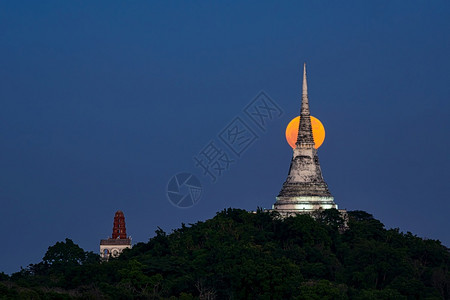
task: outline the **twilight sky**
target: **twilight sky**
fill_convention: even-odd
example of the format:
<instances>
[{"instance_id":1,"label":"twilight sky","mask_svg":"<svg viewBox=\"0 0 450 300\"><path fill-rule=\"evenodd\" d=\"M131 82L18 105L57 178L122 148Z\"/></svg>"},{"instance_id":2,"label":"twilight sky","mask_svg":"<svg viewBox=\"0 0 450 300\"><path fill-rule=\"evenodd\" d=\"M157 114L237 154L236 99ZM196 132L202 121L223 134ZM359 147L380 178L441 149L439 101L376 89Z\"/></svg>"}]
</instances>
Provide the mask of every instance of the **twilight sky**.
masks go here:
<instances>
[{"instance_id":1,"label":"twilight sky","mask_svg":"<svg viewBox=\"0 0 450 300\"><path fill-rule=\"evenodd\" d=\"M299 113L301 97L301 66L306 60L308 68L308 85L311 113L325 124L326 138L319 152L323 174L339 208L368 211L389 227L412 232L422 237L438 239L450 247L449 195L450 145L450 1L306 1L302 4L259 1L233 3L124 1L56 1L1 1L0 7L0 233L3 241L0 250L0 271L10 273L40 261L49 246L68 237L85 249L98 252L99 240L111 235L114 212L119 209L125 212L128 232L135 242L148 241L158 226L169 232L183 222L187 224L213 217L217 211L230 207L253 210L259 207L270 208L287 175L292 152L284 137L285 126ZM172 176L181 172L193 173L204 187L200 202L189 208L176 208L167 198L167 185ZM211 143L234 161L214 182L194 162ZM261 127L245 113L262 90L279 109ZM228 130L240 127L250 129L234 154L222 141Z\"/></svg>"}]
</instances>

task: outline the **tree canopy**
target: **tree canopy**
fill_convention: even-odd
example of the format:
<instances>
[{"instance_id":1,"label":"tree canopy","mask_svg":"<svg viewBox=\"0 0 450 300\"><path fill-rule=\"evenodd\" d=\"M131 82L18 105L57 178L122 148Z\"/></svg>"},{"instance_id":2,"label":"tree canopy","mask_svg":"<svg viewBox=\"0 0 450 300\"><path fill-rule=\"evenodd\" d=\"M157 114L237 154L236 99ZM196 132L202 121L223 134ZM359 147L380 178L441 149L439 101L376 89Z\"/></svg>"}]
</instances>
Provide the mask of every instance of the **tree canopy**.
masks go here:
<instances>
[{"instance_id":1,"label":"tree canopy","mask_svg":"<svg viewBox=\"0 0 450 300\"><path fill-rule=\"evenodd\" d=\"M85 251L68 239L50 247L40 263L25 268L9 277L3 274L0 278L0 294L11 298L32 296L37 299L65 298L146 299L450 299L450 251L438 241L420 238L410 233L402 233L397 229L386 229L382 223L366 212L358 211L349 212L347 228L342 232L344 221L336 210L326 210L314 216L300 215L283 219L273 213L259 210L255 213L237 209L227 209L217 213L211 220L182 226L169 234L158 228L156 235L146 243L139 243L124 251L117 259L101 262L95 254Z\"/></svg>"}]
</instances>

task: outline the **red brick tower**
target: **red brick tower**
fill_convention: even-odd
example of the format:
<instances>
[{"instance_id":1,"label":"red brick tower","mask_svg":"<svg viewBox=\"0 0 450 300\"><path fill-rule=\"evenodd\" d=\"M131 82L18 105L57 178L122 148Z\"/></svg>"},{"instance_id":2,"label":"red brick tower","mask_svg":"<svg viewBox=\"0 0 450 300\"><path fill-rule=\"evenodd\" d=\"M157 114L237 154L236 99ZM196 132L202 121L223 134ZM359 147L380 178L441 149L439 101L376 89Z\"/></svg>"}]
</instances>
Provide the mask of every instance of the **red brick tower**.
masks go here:
<instances>
[{"instance_id":1,"label":"red brick tower","mask_svg":"<svg viewBox=\"0 0 450 300\"><path fill-rule=\"evenodd\" d=\"M111 257L115 258L119 256L123 250L128 248L132 248L131 243L131 237L127 237L126 229L125 224L125 218L123 212L119 210L115 214L114 219L112 237L110 238L100 240L100 255L103 260L107 260Z\"/></svg>"},{"instance_id":2,"label":"red brick tower","mask_svg":"<svg viewBox=\"0 0 450 300\"><path fill-rule=\"evenodd\" d=\"M125 239L127 238L125 222L125 218L123 212L119 210L115 213L113 226L112 239Z\"/></svg>"}]
</instances>

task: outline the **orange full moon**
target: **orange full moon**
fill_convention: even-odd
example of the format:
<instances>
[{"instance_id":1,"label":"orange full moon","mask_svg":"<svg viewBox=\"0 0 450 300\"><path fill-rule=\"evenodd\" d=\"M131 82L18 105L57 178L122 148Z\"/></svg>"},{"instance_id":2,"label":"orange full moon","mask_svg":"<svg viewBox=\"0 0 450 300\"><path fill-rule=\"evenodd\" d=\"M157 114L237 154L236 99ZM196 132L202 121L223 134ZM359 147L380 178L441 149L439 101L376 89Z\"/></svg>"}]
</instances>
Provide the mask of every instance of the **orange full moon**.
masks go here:
<instances>
[{"instance_id":1,"label":"orange full moon","mask_svg":"<svg viewBox=\"0 0 450 300\"><path fill-rule=\"evenodd\" d=\"M325 130L323 124L315 117L311 116L311 121L314 143L315 141L315 148L317 149L321 146L324 141L325 137ZM292 148L296 147L298 132L299 128L300 116L299 116L289 121L291 122L287 125L286 132L286 139L289 144Z\"/></svg>"}]
</instances>

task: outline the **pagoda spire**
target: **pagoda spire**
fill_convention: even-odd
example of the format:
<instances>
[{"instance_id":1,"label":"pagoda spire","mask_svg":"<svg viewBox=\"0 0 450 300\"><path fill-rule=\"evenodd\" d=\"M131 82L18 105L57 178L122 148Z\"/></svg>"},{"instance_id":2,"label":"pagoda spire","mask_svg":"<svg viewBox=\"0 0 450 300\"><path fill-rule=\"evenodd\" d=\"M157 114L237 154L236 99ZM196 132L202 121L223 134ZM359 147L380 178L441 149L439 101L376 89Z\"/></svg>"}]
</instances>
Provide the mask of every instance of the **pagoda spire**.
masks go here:
<instances>
[{"instance_id":1,"label":"pagoda spire","mask_svg":"<svg viewBox=\"0 0 450 300\"><path fill-rule=\"evenodd\" d=\"M314 147L314 140L312 130L310 114L308 95L307 87L306 64L304 62L303 75L302 100L300 112L300 119L298 135L296 144L297 148L310 147Z\"/></svg>"},{"instance_id":2,"label":"pagoda spire","mask_svg":"<svg viewBox=\"0 0 450 300\"><path fill-rule=\"evenodd\" d=\"M306 100L308 96L307 89L307 84L306 67L306 63L305 61L303 68L304 66L303 71L303 79L302 94L302 98L305 97L306 97Z\"/></svg>"}]
</instances>

